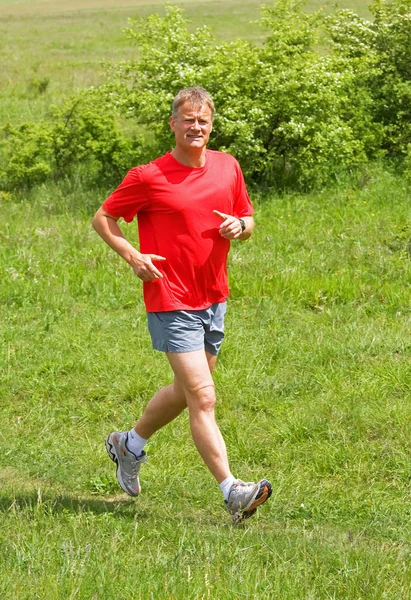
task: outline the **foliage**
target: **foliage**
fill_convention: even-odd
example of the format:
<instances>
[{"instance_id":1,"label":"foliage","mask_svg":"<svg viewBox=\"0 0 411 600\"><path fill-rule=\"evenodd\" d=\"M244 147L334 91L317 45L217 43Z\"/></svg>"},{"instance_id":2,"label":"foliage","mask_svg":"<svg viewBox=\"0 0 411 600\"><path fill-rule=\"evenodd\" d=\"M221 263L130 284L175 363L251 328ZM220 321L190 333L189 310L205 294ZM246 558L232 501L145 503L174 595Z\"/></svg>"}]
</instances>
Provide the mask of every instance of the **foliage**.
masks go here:
<instances>
[{"instance_id":1,"label":"foliage","mask_svg":"<svg viewBox=\"0 0 411 600\"><path fill-rule=\"evenodd\" d=\"M356 78L352 65L342 57L323 56L314 51L324 19L321 13L302 14L300 2L281 0L276 6L263 8L262 24L269 33L262 48L241 40L216 46L214 38L206 28L201 28L190 34L180 9L169 5L165 19L154 14L144 21L134 23L127 33L139 49L139 59L125 64L113 74L106 91L116 107L150 129L154 139L153 154L167 150L172 142L167 121L172 98L182 87L201 84L214 96L217 109L213 147L232 153L239 159L248 180L267 181L278 186L291 185L306 187L323 184L338 170L358 164L366 159L366 143L356 135L369 101L366 94L356 98L355 110L349 100L355 94Z\"/></svg>"},{"instance_id":2,"label":"foliage","mask_svg":"<svg viewBox=\"0 0 411 600\"><path fill-rule=\"evenodd\" d=\"M48 122L26 124L17 129L6 128L4 132L8 165L0 174L2 188L30 185L69 173L78 165L90 171L92 182L109 177L118 178L131 166L166 152L174 144L168 122L172 98L182 87L201 84L213 94L217 110L211 147L234 154L241 163L247 180L283 188L305 189L321 186L376 159L395 159L405 173L409 173L409 146L411 138L411 27L410 0L377 0L370 5L374 17L371 22L346 9L327 17L321 11L304 13L302 0L278 0L274 5L262 7L261 25L267 33L261 46L242 40L219 44L205 26L191 32L180 8L168 4L164 18L156 14L131 23L126 33L131 43L137 46L137 58L111 65L104 85L70 102L65 108L53 113ZM141 138L131 136L117 127L116 118L128 122L127 129L138 129Z\"/></svg>"},{"instance_id":3,"label":"foliage","mask_svg":"<svg viewBox=\"0 0 411 600\"><path fill-rule=\"evenodd\" d=\"M388 156L402 159L407 156L411 134L411 0L376 0L369 5L374 18L372 22L362 19L349 10L341 11L329 19L329 28L330 38L336 52L359 65L358 87L362 92L365 88L372 101L368 108L368 113L371 118L382 130L381 147Z\"/></svg>"},{"instance_id":4,"label":"foliage","mask_svg":"<svg viewBox=\"0 0 411 600\"><path fill-rule=\"evenodd\" d=\"M312 187L322 185L341 172L352 169L373 159L403 153L409 140L410 116L405 108L409 85L408 67L411 62L411 51L405 0L374 3L375 22L370 22L349 11L341 11L332 17L326 17L320 12L305 14L300 0L279 0L275 5L262 8L261 24L268 33L264 43L259 47L242 40L218 45L206 27L190 33L180 9L169 5L165 18L154 15L134 23L127 33L139 51L139 58L112 72L107 90L114 105L153 132L151 151L152 155L166 151L172 143L168 122L171 101L177 90L189 85L203 85L213 94L217 109L213 147L232 153L238 158L248 179L259 182L266 181L278 187ZM330 50L324 53L324 42ZM399 110L391 110L392 102Z\"/></svg>"},{"instance_id":5,"label":"foliage","mask_svg":"<svg viewBox=\"0 0 411 600\"><path fill-rule=\"evenodd\" d=\"M51 178L60 178L71 174L79 168L86 175L85 179L91 184L97 181L113 180L121 176L133 157L139 157L140 139L127 137L120 130L113 115L99 108L91 93L81 95L67 101L63 107L51 109L50 118L37 122L29 122L17 127L5 126L2 131L2 154L8 159L3 161L3 166L0 170L0 186L4 189L27 187L43 182Z\"/></svg>"}]
</instances>

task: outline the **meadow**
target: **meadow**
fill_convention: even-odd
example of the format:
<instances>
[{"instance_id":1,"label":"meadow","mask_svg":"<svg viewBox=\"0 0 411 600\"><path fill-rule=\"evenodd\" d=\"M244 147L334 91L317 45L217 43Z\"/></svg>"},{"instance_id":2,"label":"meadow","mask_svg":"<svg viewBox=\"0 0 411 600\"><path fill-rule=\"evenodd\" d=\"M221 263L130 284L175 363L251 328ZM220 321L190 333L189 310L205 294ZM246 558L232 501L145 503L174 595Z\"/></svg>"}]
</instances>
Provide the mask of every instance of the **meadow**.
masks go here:
<instances>
[{"instance_id":1,"label":"meadow","mask_svg":"<svg viewBox=\"0 0 411 600\"><path fill-rule=\"evenodd\" d=\"M113 0L41 1L21 0L17 2L2 0L0 4L0 33L2 40L0 51L2 74L0 81L0 119L17 123L46 115L51 103L60 103L62 98L80 89L101 83L109 61L128 60L135 56L136 50L125 37L123 31L128 25L128 20L147 16L154 11L164 15L164 2L152 2L123 0L119 6ZM260 17L260 0L230 1L212 0L195 3L187 0L176 4L183 7L187 18L191 21L193 29L206 24L220 41L244 38L257 43L266 34L256 22ZM343 6L355 9L362 16L368 15L365 3L358 0L345 0ZM330 10L333 5L332 1L310 0L310 6L314 9L323 6Z\"/></svg>"},{"instance_id":2,"label":"meadow","mask_svg":"<svg viewBox=\"0 0 411 600\"><path fill-rule=\"evenodd\" d=\"M278 195L252 188L257 226L251 241L233 244L230 256L230 294L226 337L215 374L218 398L217 415L226 440L234 474L248 481L267 476L273 484L273 498L251 519L238 527L231 524L219 491L193 447L186 414L156 435L146 448L150 458L142 473L142 494L137 500L120 493L103 441L109 431L129 428L152 394L172 378L163 356L150 349L140 283L125 264L100 240L91 227L91 217L110 190L84 190L76 177L15 194L1 193L2 223L0 230L0 513L0 597L5 600L74 600L271 598L281 600L405 600L410 597L411 437L411 227L408 184L382 167L374 166L354 185L347 179L316 193ZM44 116L49 105L77 88L99 82L104 72L101 62L131 56L121 31L129 17L162 9L160 3L110 2L54 2L1 2L0 7L3 65L1 119L16 121ZM258 3L184 3L195 24L207 21L221 39L246 35L255 40L262 33L245 23L255 17ZM135 224L122 226L131 242L137 239ZM42 93L37 82L50 79Z\"/></svg>"}]
</instances>

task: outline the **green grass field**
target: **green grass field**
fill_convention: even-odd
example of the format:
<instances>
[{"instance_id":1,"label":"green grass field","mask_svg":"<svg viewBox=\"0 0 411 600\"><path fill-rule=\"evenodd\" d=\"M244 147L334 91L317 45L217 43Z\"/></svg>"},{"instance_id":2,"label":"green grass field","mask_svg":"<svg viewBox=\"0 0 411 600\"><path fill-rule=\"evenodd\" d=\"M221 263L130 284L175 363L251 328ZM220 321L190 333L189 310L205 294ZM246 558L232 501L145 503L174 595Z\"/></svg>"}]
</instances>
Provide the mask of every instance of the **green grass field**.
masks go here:
<instances>
[{"instance_id":1,"label":"green grass field","mask_svg":"<svg viewBox=\"0 0 411 600\"><path fill-rule=\"evenodd\" d=\"M2 559L1 597L5 599L219 598L344 599L408 599L411 590L410 555L411 406L410 401L411 350L409 189L386 173L373 176L361 189L257 201L257 230L251 242L234 244L230 259L232 292L227 323L227 337L216 373L219 420L229 448L234 473L246 479L268 476L274 485L273 499L246 526L232 526L222 504L220 494L193 447L185 415L155 437L147 447L152 460L144 467L143 494L135 501L119 494L112 466L102 445L106 431L128 427L153 392L171 379L163 356L150 348L138 281L96 236L90 225L90 215L103 198L87 196L80 190L44 187L28 197L4 200L1 254L1 460ZM134 225L124 227L130 239L135 239Z\"/></svg>"},{"instance_id":2,"label":"green grass field","mask_svg":"<svg viewBox=\"0 0 411 600\"><path fill-rule=\"evenodd\" d=\"M62 96L101 82L104 75L106 62L130 59L136 52L122 32L128 24L128 20L146 16L152 12L164 12L164 3L124 0L118 5L112 0L41 1L23 0L16 2L5 0L0 2L0 34L3 42L0 48L0 59L2 66L2 76L0 80L0 121L20 122L46 115L50 104L60 102ZM264 32L256 22L260 16L260 1L214 0L196 3L188 1L176 3L182 6L193 28L206 24L220 41L244 37L256 43L264 37ZM367 14L365 3L357 0L344 0L340 6L354 8L363 16ZM311 8L334 6L331 1L311 0L309 4Z\"/></svg>"},{"instance_id":3,"label":"green grass field","mask_svg":"<svg viewBox=\"0 0 411 600\"><path fill-rule=\"evenodd\" d=\"M409 184L375 166L355 189L346 182L317 194L272 196L253 190L257 227L251 241L233 244L230 256L231 295L227 319L227 335L215 374L218 397L217 414L228 448L234 474L246 480L269 477L274 489L272 498L248 523L232 526L219 491L192 444L186 414L156 435L146 448L151 458L142 472L143 493L136 501L119 492L113 466L103 447L106 432L130 427L152 394L172 379L163 355L151 351L139 281L91 228L91 216L110 190L85 191L75 178L13 195L0 192L2 223L0 230L0 600L149 600L153 599L408 600L411 596L410 550L411 486L411 226ZM0 1L2 45L1 121L42 117L51 102L59 102L68 92L100 82L103 60L128 58L133 51L121 36L128 17L163 9L161 4L122 1L28 2ZM246 36L257 41L261 33L246 24L257 16L257 2L185 2L185 9L195 25L206 21L221 39ZM135 224L123 225L128 239L136 241ZM45 77L51 80L42 94L38 85Z\"/></svg>"}]
</instances>

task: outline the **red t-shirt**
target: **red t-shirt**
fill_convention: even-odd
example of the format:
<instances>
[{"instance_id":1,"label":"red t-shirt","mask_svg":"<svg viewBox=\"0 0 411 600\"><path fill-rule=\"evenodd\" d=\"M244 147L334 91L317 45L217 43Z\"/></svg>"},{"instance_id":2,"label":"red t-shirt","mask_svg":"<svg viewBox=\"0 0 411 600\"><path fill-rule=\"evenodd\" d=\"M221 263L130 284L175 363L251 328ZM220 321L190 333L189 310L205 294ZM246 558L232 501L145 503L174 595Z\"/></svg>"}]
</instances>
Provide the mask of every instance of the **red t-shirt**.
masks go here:
<instances>
[{"instance_id":1,"label":"red t-shirt","mask_svg":"<svg viewBox=\"0 0 411 600\"><path fill-rule=\"evenodd\" d=\"M229 293L226 265L230 242L219 235L220 218L213 214L214 209L238 217L251 216L253 211L239 164L231 155L207 149L205 167L194 168L183 165L169 153L148 164L131 169L121 184L103 204L103 209L115 218L121 217L130 223L137 214L140 245L140 253L164 256L167 261L155 262L156 267L163 273L163 278L143 283L144 299L147 312L159 312L175 310L202 310L218 302L224 302Z\"/></svg>"}]
</instances>

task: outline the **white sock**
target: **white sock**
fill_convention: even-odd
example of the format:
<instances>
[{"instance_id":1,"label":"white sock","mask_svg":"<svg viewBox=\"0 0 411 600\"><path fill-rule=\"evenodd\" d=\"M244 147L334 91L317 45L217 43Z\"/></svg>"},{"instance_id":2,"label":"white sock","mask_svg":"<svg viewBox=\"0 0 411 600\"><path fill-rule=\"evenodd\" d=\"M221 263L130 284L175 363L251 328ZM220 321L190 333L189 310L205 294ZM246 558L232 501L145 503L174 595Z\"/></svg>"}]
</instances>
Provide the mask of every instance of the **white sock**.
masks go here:
<instances>
[{"instance_id":1,"label":"white sock","mask_svg":"<svg viewBox=\"0 0 411 600\"><path fill-rule=\"evenodd\" d=\"M219 484L219 486L224 496L224 500L228 500L229 493L232 485L236 480L236 479L231 473L226 479Z\"/></svg>"},{"instance_id":2,"label":"white sock","mask_svg":"<svg viewBox=\"0 0 411 600\"><path fill-rule=\"evenodd\" d=\"M142 451L148 440L145 439L138 435L133 428L128 432L128 436L126 444L127 449L131 452L137 457L141 456Z\"/></svg>"}]
</instances>

